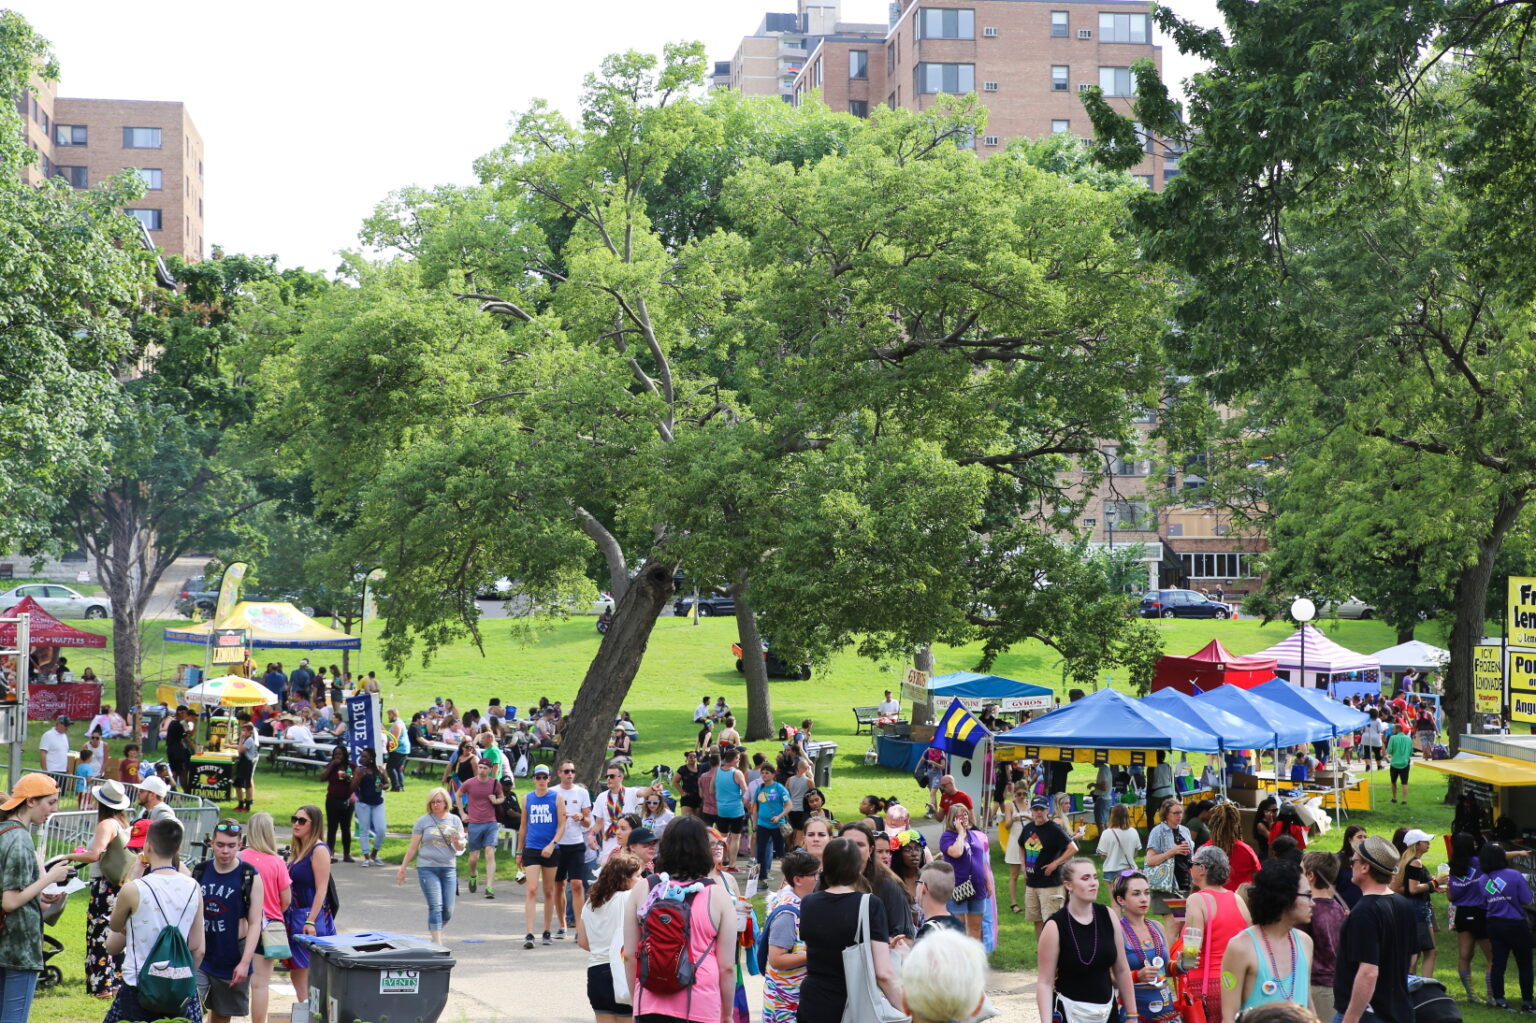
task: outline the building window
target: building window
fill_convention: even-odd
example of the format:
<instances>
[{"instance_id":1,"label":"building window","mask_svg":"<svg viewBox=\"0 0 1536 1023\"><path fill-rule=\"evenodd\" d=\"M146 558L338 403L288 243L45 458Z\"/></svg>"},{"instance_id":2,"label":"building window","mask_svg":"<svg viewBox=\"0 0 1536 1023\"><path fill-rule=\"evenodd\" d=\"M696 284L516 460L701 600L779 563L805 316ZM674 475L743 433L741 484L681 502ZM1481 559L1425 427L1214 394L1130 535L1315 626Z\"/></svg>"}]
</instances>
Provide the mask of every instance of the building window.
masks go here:
<instances>
[{"instance_id":1,"label":"building window","mask_svg":"<svg viewBox=\"0 0 1536 1023\"><path fill-rule=\"evenodd\" d=\"M1151 471L1151 464L1150 460L1125 459L1117 449L1111 449L1104 452L1107 461L1110 474L1116 476L1140 477L1149 475Z\"/></svg>"},{"instance_id":2,"label":"building window","mask_svg":"<svg viewBox=\"0 0 1536 1023\"><path fill-rule=\"evenodd\" d=\"M860 80L868 78L868 50L849 50L849 79Z\"/></svg>"},{"instance_id":3,"label":"building window","mask_svg":"<svg viewBox=\"0 0 1536 1023\"><path fill-rule=\"evenodd\" d=\"M73 187L79 189L84 189L88 187L88 171L86 166L71 166L55 165L54 170L56 175L62 177Z\"/></svg>"},{"instance_id":4,"label":"building window","mask_svg":"<svg viewBox=\"0 0 1536 1023\"><path fill-rule=\"evenodd\" d=\"M1069 66L1051 66L1051 79L1053 91L1069 91Z\"/></svg>"},{"instance_id":5,"label":"building window","mask_svg":"<svg viewBox=\"0 0 1536 1023\"><path fill-rule=\"evenodd\" d=\"M49 116L46 112L42 113L41 121L43 132L45 136L51 133L51 120Z\"/></svg>"},{"instance_id":6,"label":"building window","mask_svg":"<svg viewBox=\"0 0 1536 1023\"><path fill-rule=\"evenodd\" d=\"M158 209L128 209L124 211L139 221L147 230L158 231L162 229L162 211Z\"/></svg>"},{"instance_id":7,"label":"building window","mask_svg":"<svg viewBox=\"0 0 1536 1023\"><path fill-rule=\"evenodd\" d=\"M1164 170L1163 179L1165 184L1178 176L1181 172L1176 168Z\"/></svg>"},{"instance_id":8,"label":"building window","mask_svg":"<svg viewBox=\"0 0 1536 1023\"><path fill-rule=\"evenodd\" d=\"M857 117L864 118L868 117L869 112L868 101L864 100L849 100L849 113Z\"/></svg>"},{"instance_id":9,"label":"building window","mask_svg":"<svg viewBox=\"0 0 1536 1023\"><path fill-rule=\"evenodd\" d=\"M1099 67L1100 88L1106 97L1130 97L1135 95L1133 81L1130 68L1126 67Z\"/></svg>"},{"instance_id":10,"label":"building window","mask_svg":"<svg viewBox=\"0 0 1536 1023\"><path fill-rule=\"evenodd\" d=\"M815 64L814 71L814 87L819 88L823 85L823 67L824 61L819 57Z\"/></svg>"},{"instance_id":11,"label":"building window","mask_svg":"<svg viewBox=\"0 0 1536 1023\"><path fill-rule=\"evenodd\" d=\"M162 132L160 128L146 127L124 127L123 132L123 148L140 148L157 149L162 148Z\"/></svg>"},{"instance_id":12,"label":"building window","mask_svg":"<svg viewBox=\"0 0 1536 1023\"><path fill-rule=\"evenodd\" d=\"M888 109L895 110L897 107L897 96L895 92L892 92L888 97L887 103Z\"/></svg>"},{"instance_id":13,"label":"building window","mask_svg":"<svg viewBox=\"0 0 1536 1023\"><path fill-rule=\"evenodd\" d=\"M1133 177L1148 188L1154 188L1154 175L1133 175Z\"/></svg>"},{"instance_id":14,"label":"building window","mask_svg":"<svg viewBox=\"0 0 1536 1023\"><path fill-rule=\"evenodd\" d=\"M915 66L915 93L920 94L934 94L939 93L966 94L975 91L974 64L920 63Z\"/></svg>"},{"instance_id":15,"label":"building window","mask_svg":"<svg viewBox=\"0 0 1536 1023\"><path fill-rule=\"evenodd\" d=\"M154 168L139 168L134 172L141 178L147 190L163 190L163 170Z\"/></svg>"},{"instance_id":16,"label":"building window","mask_svg":"<svg viewBox=\"0 0 1536 1023\"><path fill-rule=\"evenodd\" d=\"M1180 554L1181 561L1189 577L1193 579L1236 579L1249 577L1251 573L1250 559L1251 555L1244 553L1226 553L1192 554Z\"/></svg>"},{"instance_id":17,"label":"building window","mask_svg":"<svg viewBox=\"0 0 1536 1023\"><path fill-rule=\"evenodd\" d=\"M894 74L896 68L897 58L897 43L893 41L887 48L887 54L888 74Z\"/></svg>"},{"instance_id":18,"label":"building window","mask_svg":"<svg viewBox=\"0 0 1536 1023\"><path fill-rule=\"evenodd\" d=\"M974 11L967 9L947 9L925 8L919 11L916 27L918 39L974 39Z\"/></svg>"},{"instance_id":19,"label":"building window","mask_svg":"<svg viewBox=\"0 0 1536 1023\"><path fill-rule=\"evenodd\" d=\"M75 125L55 124L54 129L55 145L68 147L79 146L86 146L88 141L87 127L82 125Z\"/></svg>"},{"instance_id":20,"label":"building window","mask_svg":"<svg viewBox=\"0 0 1536 1023\"><path fill-rule=\"evenodd\" d=\"M1147 14L1129 14L1099 13L1099 42L1147 44L1150 40L1149 31L1149 18Z\"/></svg>"},{"instance_id":21,"label":"building window","mask_svg":"<svg viewBox=\"0 0 1536 1023\"><path fill-rule=\"evenodd\" d=\"M1104 517L1106 526L1111 525L1120 530L1145 530L1153 528L1153 520L1148 502L1139 500L1113 500L1104 502Z\"/></svg>"},{"instance_id":22,"label":"building window","mask_svg":"<svg viewBox=\"0 0 1536 1023\"><path fill-rule=\"evenodd\" d=\"M1051 28L1050 33L1051 37L1064 38L1069 36L1069 11L1051 11Z\"/></svg>"},{"instance_id":23,"label":"building window","mask_svg":"<svg viewBox=\"0 0 1536 1023\"><path fill-rule=\"evenodd\" d=\"M1070 120L1058 119L1051 120L1051 133L1058 134L1070 133Z\"/></svg>"}]
</instances>

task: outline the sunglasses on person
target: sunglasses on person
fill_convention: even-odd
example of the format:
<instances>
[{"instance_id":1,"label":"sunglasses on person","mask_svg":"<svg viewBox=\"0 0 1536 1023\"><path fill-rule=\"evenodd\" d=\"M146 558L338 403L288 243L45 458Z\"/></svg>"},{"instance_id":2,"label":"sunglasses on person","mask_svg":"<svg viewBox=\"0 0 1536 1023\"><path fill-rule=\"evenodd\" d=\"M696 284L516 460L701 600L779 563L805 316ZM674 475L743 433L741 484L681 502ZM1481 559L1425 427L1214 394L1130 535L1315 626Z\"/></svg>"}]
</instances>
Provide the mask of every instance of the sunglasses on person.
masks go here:
<instances>
[{"instance_id":1,"label":"sunglasses on person","mask_svg":"<svg viewBox=\"0 0 1536 1023\"><path fill-rule=\"evenodd\" d=\"M657 807L661 805L659 800L647 800L645 805L651 807Z\"/></svg>"},{"instance_id":2,"label":"sunglasses on person","mask_svg":"<svg viewBox=\"0 0 1536 1023\"><path fill-rule=\"evenodd\" d=\"M300 815L296 815L290 818L290 824L308 824L310 819L306 816Z\"/></svg>"},{"instance_id":3,"label":"sunglasses on person","mask_svg":"<svg viewBox=\"0 0 1536 1023\"><path fill-rule=\"evenodd\" d=\"M607 780L622 780L623 775L619 774L607 774L606 776Z\"/></svg>"},{"instance_id":4,"label":"sunglasses on person","mask_svg":"<svg viewBox=\"0 0 1536 1023\"><path fill-rule=\"evenodd\" d=\"M240 835L243 831L242 825L236 821L221 821L215 827L215 832L236 835Z\"/></svg>"}]
</instances>

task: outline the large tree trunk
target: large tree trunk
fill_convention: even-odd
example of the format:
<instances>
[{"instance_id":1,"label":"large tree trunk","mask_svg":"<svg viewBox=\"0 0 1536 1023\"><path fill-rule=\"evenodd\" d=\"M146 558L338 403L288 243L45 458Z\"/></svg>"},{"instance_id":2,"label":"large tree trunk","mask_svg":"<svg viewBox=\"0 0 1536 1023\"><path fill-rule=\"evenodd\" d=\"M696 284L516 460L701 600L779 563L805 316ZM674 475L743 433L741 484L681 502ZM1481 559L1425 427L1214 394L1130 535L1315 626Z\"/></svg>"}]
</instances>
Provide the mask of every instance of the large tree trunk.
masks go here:
<instances>
[{"instance_id":1,"label":"large tree trunk","mask_svg":"<svg viewBox=\"0 0 1536 1023\"><path fill-rule=\"evenodd\" d=\"M743 733L744 741L766 740L773 737L773 716L770 688L765 658L760 653L762 644L754 610L745 598L746 577L744 576L732 589L735 599L735 612L742 655L747 701L747 717Z\"/></svg>"},{"instance_id":2,"label":"large tree trunk","mask_svg":"<svg viewBox=\"0 0 1536 1023\"><path fill-rule=\"evenodd\" d=\"M1415 637L1416 623L1414 624L1402 624L1397 626L1396 631L1396 643L1400 645L1412 641Z\"/></svg>"},{"instance_id":3,"label":"large tree trunk","mask_svg":"<svg viewBox=\"0 0 1536 1023\"><path fill-rule=\"evenodd\" d=\"M930 701L924 700L913 703L911 721L914 726L934 724ZM931 645L925 645L917 649L915 657L915 667L919 670L925 672L931 678L934 666Z\"/></svg>"},{"instance_id":4,"label":"large tree trunk","mask_svg":"<svg viewBox=\"0 0 1536 1023\"><path fill-rule=\"evenodd\" d=\"M616 607L613 623L604 635L572 708L572 719L561 745L560 758L574 761L579 777L596 792L606 758L607 742L639 668L657 619L674 592L675 563L662 563L653 557L631 581Z\"/></svg>"},{"instance_id":5,"label":"large tree trunk","mask_svg":"<svg viewBox=\"0 0 1536 1023\"><path fill-rule=\"evenodd\" d=\"M115 702L118 712L127 716L140 702L141 617L143 606L136 582L134 517L129 502L114 501L109 494L109 504L120 512L109 517L110 544L106 552L97 551L98 572L112 603L114 630L114 650L113 655Z\"/></svg>"},{"instance_id":6,"label":"large tree trunk","mask_svg":"<svg viewBox=\"0 0 1536 1023\"><path fill-rule=\"evenodd\" d=\"M1473 647L1482 641L1487 596L1494 565L1505 537L1516 521L1526 502L1526 495L1522 492L1501 498L1487 532L1478 542L1478 555L1474 561L1461 570L1454 587L1454 604L1455 616L1449 639L1450 661L1444 687L1448 747L1453 756L1458 750L1460 738L1470 722L1475 698L1473 683Z\"/></svg>"}]
</instances>

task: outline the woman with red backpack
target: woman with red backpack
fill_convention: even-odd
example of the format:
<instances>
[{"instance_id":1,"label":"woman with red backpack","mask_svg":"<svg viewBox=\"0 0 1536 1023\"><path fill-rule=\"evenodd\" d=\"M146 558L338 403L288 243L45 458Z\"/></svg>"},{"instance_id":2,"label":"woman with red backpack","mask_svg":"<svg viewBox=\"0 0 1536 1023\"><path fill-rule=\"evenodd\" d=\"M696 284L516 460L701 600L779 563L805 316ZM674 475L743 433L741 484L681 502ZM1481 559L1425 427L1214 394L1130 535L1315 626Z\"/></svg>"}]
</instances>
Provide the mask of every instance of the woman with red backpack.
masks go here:
<instances>
[{"instance_id":1,"label":"woman with red backpack","mask_svg":"<svg viewBox=\"0 0 1536 1023\"><path fill-rule=\"evenodd\" d=\"M737 915L728 892L709 875L715 870L709 835L702 821L693 816L675 819L664 832L658 850L655 874L629 892L625 920L625 963L634 1015L659 1023L732 1023L735 988L733 968L737 934Z\"/></svg>"}]
</instances>

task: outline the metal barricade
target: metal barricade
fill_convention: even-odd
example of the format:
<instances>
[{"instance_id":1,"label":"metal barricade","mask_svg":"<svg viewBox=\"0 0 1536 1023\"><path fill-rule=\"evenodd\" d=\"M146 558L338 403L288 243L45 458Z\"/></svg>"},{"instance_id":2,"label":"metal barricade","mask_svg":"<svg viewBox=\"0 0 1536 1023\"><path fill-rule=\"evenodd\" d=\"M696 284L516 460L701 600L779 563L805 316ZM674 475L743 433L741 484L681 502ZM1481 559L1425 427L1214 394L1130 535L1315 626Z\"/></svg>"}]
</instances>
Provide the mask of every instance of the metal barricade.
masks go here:
<instances>
[{"instance_id":1,"label":"metal barricade","mask_svg":"<svg viewBox=\"0 0 1536 1023\"><path fill-rule=\"evenodd\" d=\"M207 857L212 835L221 814L219 805L205 798L172 791L164 799L184 828L182 854L184 861L191 864ZM98 811L93 808L84 810L61 810L53 814L40 830L38 844L46 859L71 852L80 847L90 845L99 816ZM78 777L56 772L45 772L59 784L61 805L75 802ZM137 803L139 785L122 783L131 800ZM91 784L100 784L100 779L91 779Z\"/></svg>"}]
</instances>

